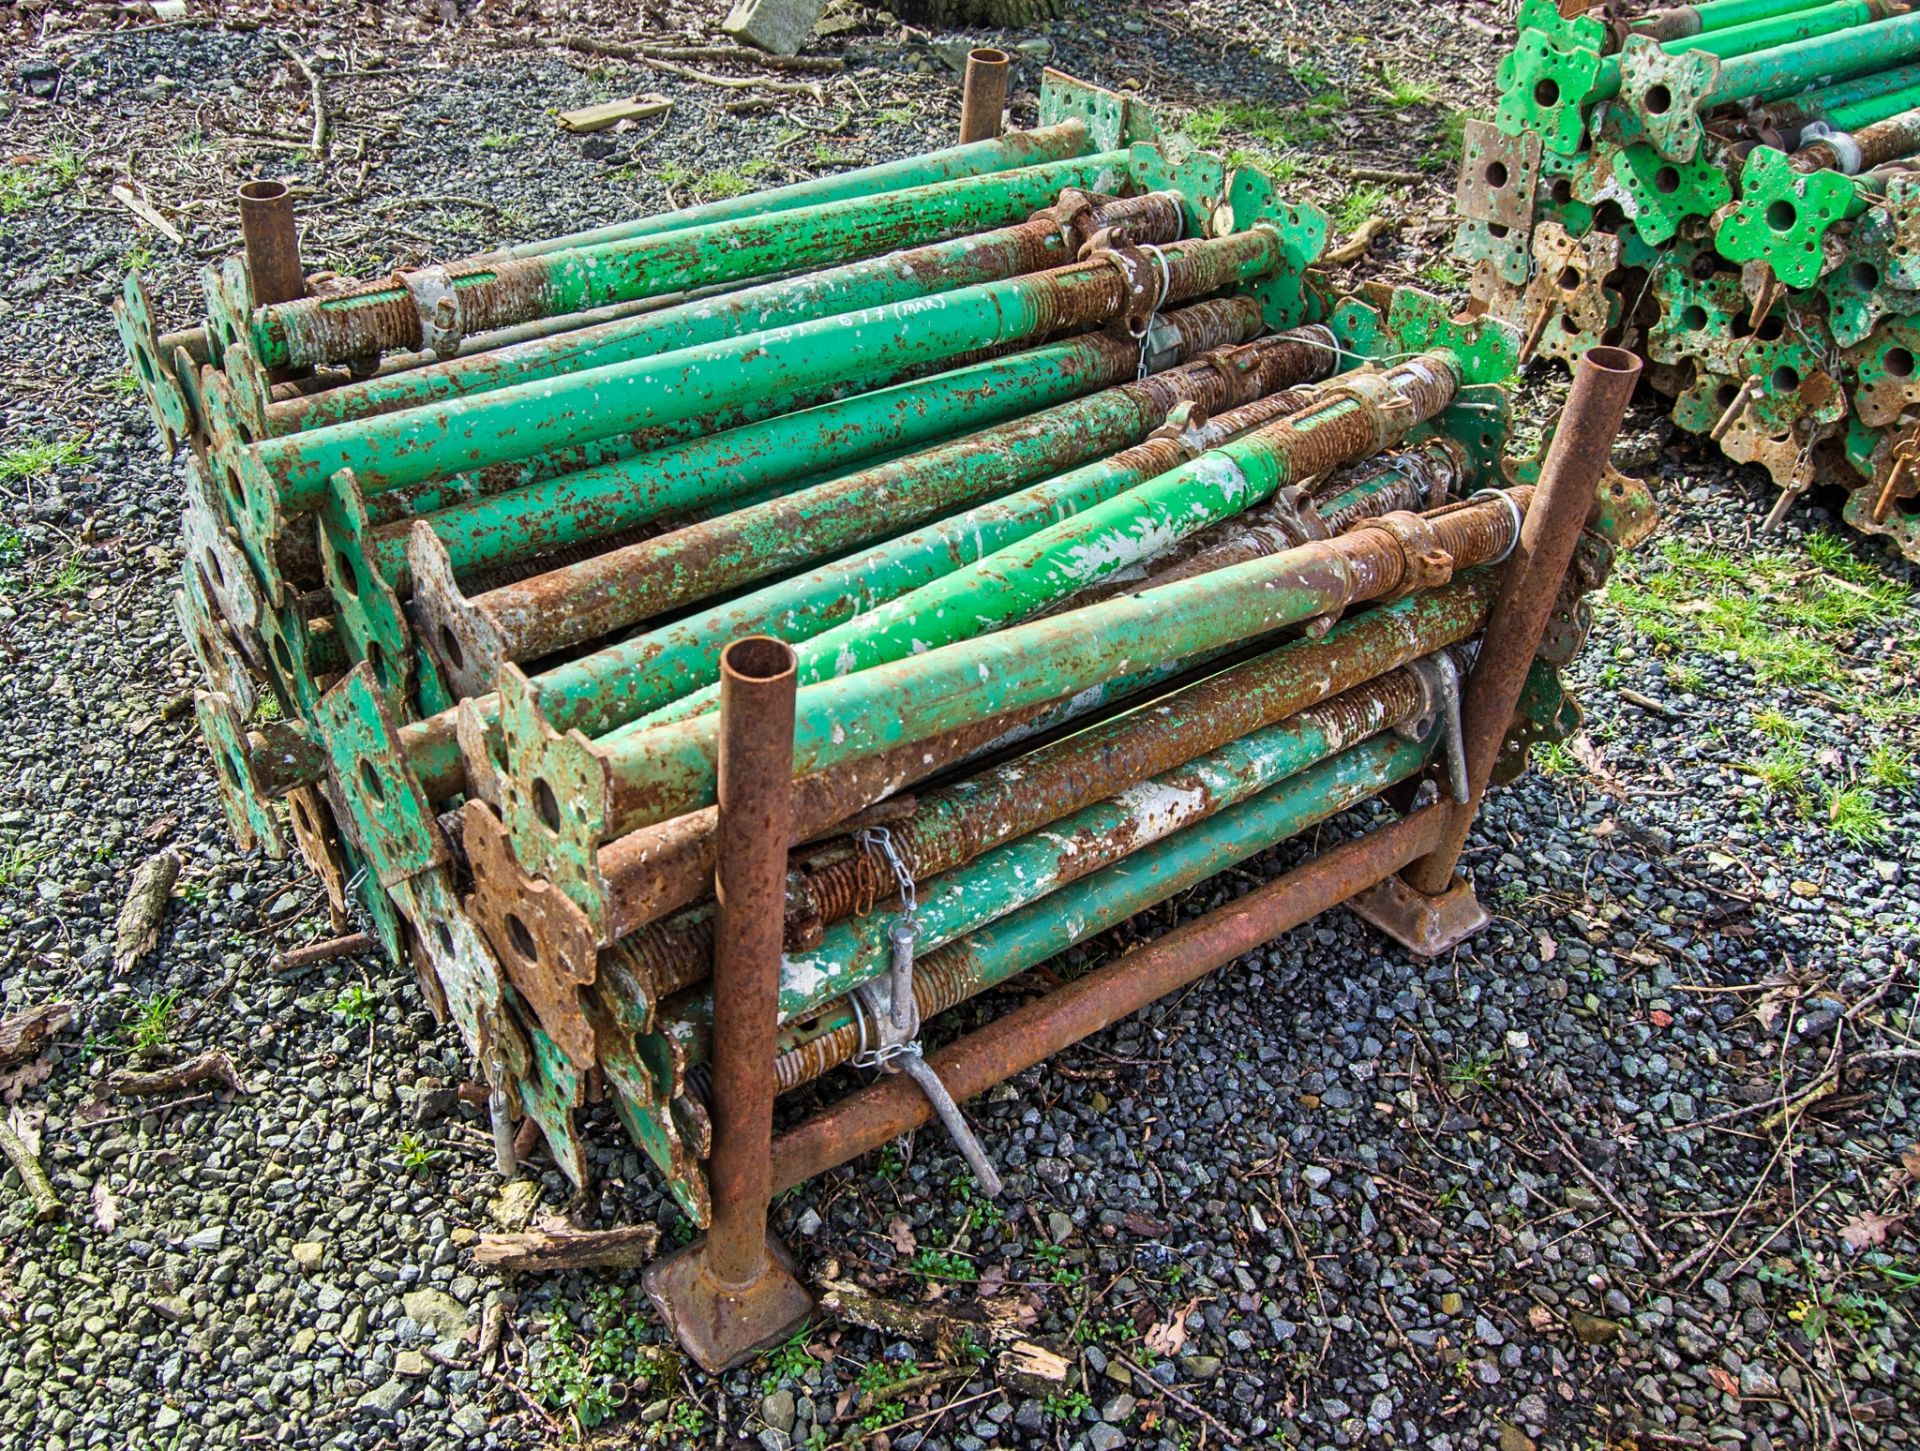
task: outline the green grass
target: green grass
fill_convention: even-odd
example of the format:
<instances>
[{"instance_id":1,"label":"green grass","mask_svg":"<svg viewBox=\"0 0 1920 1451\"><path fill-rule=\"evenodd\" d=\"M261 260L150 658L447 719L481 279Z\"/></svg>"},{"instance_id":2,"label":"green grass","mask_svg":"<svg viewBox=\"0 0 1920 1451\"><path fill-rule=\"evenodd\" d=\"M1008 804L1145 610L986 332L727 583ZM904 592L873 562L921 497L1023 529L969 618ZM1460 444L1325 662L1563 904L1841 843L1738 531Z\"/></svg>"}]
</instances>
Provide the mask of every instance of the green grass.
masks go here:
<instances>
[{"instance_id":1,"label":"green grass","mask_svg":"<svg viewBox=\"0 0 1920 1451\"><path fill-rule=\"evenodd\" d=\"M1912 755L1904 748L1889 742L1883 742L1875 747L1870 755L1865 772L1867 779L1878 787L1893 791L1910 791L1918 780Z\"/></svg>"},{"instance_id":2,"label":"green grass","mask_svg":"<svg viewBox=\"0 0 1920 1451\"><path fill-rule=\"evenodd\" d=\"M1404 109L1431 104L1439 93L1437 87L1431 82L1417 81L1399 74L1388 66L1381 71L1382 93L1393 108Z\"/></svg>"},{"instance_id":3,"label":"green grass","mask_svg":"<svg viewBox=\"0 0 1920 1451\"><path fill-rule=\"evenodd\" d=\"M1673 689L1683 694L1693 694L1698 692L1704 684L1704 672L1690 665L1674 664L1668 667L1667 678Z\"/></svg>"},{"instance_id":4,"label":"green grass","mask_svg":"<svg viewBox=\"0 0 1920 1451\"><path fill-rule=\"evenodd\" d=\"M880 124L897 126L911 124L915 118L915 112L909 107L890 107L879 110L875 115L875 121Z\"/></svg>"},{"instance_id":5,"label":"green grass","mask_svg":"<svg viewBox=\"0 0 1920 1451\"><path fill-rule=\"evenodd\" d=\"M0 454L0 483L37 478L58 467L75 466L91 462L78 440L38 441L20 445Z\"/></svg>"},{"instance_id":6,"label":"green grass","mask_svg":"<svg viewBox=\"0 0 1920 1451\"><path fill-rule=\"evenodd\" d=\"M1577 775L1580 770L1579 762L1565 741L1546 741L1538 745L1533 752L1531 758L1536 766L1543 774L1558 778L1568 778Z\"/></svg>"},{"instance_id":7,"label":"green grass","mask_svg":"<svg viewBox=\"0 0 1920 1451\"><path fill-rule=\"evenodd\" d=\"M1252 166L1268 173L1276 181L1287 181L1298 173L1300 162L1296 150L1329 139L1334 132L1324 121L1326 98L1313 96L1306 101L1285 106L1262 103L1225 103L1205 107L1188 116L1182 132L1197 148L1218 153L1228 166ZM1344 98L1336 98L1339 108L1344 106Z\"/></svg>"},{"instance_id":8,"label":"green grass","mask_svg":"<svg viewBox=\"0 0 1920 1451\"><path fill-rule=\"evenodd\" d=\"M1466 286L1468 279L1467 274L1459 267L1445 260L1435 260L1421 268L1418 275L1423 281L1435 287L1447 290L1456 290Z\"/></svg>"},{"instance_id":9,"label":"green grass","mask_svg":"<svg viewBox=\"0 0 1920 1451\"><path fill-rule=\"evenodd\" d=\"M1449 112L1442 122L1440 137L1420 158L1419 169L1430 172L1444 172L1458 165L1463 152L1465 123L1471 118L1471 113L1461 108Z\"/></svg>"},{"instance_id":10,"label":"green grass","mask_svg":"<svg viewBox=\"0 0 1920 1451\"><path fill-rule=\"evenodd\" d=\"M521 139L520 134L497 131L490 131L482 137L479 144L482 148L492 151L505 151L514 147Z\"/></svg>"},{"instance_id":11,"label":"green grass","mask_svg":"<svg viewBox=\"0 0 1920 1451\"><path fill-rule=\"evenodd\" d=\"M127 1026L134 1052L143 1057L150 1056L167 1046L170 1042L175 1016L181 994L179 989L171 989L136 999Z\"/></svg>"},{"instance_id":12,"label":"green grass","mask_svg":"<svg viewBox=\"0 0 1920 1451\"><path fill-rule=\"evenodd\" d=\"M1856 785L1841 789L1828 789L1825 799L1827 821L1832 830L1855 847L1866 847L1884 841L1890 833L1891 825L1886 813L1875 803L1869 790L1865 786Z\"/></svg>"},{"instance_id":13,"label":"green grass","mask_svg":"<svg viewBox=\"0 0 1920 1451\"><path fill-rule=\"evenodd\" d=\"M1345 197L1336 211L1334 218L1336 229L1342 233L1352 233L1378 213L1387 200L1386 190L1378 185L1368 184L1354 187Z\"/></svg>"},{"instance_id":14,"label":"green grass","mask_svg":"<svg viewBox=\"0 0 1920 1451\"><path fill-rule=\"evenodd\" d=\"M38 864L51 856L51 850L44 848L15 845L0 856L0 888L31 880Z\"/></svg>"},{"instance_id":15,"label":"green grass","mask_svg":"<svg viewBox=\"0 0 1920 1451\"><path fill-rule=\"evenodd\" d=\"M1746 764L1744 769L1757 778L1769 795L1796 795L1805 790L1812 771L1812 762L1800 746L1787 741L1759 758Z\"/></svg>"},{"instance_id":16,"label":"green grass","mask_svg":"<svg viewBox=\"0 0 1920 1451\"><path fill-rule=\"evenodd\" d=\"M1469 1058L1449 1063L1445 1075L1448 1083L1474 1086L1484 1089L1491 1089L1494 1085L1493 1058L1490 1053L1480 1052Z\"/></svg>"},{"instance_id":17,"label":"green grass","mask_svg":"<svg viewBox=\"0 0 1920 1451\"><path fill-rule=\"evenodd\" d=\"M1753 728L1761 734L1778 741L1797 741L1804 738L1805 728L1801 723L1772 708L1767 708L1756 712L1753 718Z\"/></svg>"},{"instance_id":18,"label":"green grass","mask_svg":"<svg viewBox=\"0 0 1920 1451\"><path fill-rule=\"evenodd\" d=\"M1850 692L1856 683L1838 642L1866 627L1887 623L1908 611L1906 592L1880 579L1853 579L1858 561L1835 568L1782 552L1733 553L1669 538L1647 560L1634 560L1607 586L1606 597L1661 654L1686 648L1712 650L1749 667L1761 686L1812 687L1835 693Z\"/></svg>"},{"instance_id":19,"label":"green grass","mask_svg":"<svg viewBox=\"0 0 1920 1451\"><path fill-rule=\"evenodd\" d=\"M71 187L84 172L84 163L71 146L65 143L56 143L46 160L0 165L0 215L12 215L25 210Z\"/></svg>"}]
</instances>

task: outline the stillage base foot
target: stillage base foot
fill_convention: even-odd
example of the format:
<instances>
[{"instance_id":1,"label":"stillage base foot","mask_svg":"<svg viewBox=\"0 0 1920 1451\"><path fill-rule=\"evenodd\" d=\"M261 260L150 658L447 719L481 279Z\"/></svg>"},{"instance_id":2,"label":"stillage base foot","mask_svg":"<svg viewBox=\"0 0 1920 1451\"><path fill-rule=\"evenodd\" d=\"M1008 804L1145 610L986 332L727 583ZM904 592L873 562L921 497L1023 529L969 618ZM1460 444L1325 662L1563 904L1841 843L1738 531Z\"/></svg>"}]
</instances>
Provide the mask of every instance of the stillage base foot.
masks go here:
<instances>
[{"instance_id":1,"label":"stillage base foot","mask_svg":"<svg viewBox=\"0 0 1920 1451\"><path fill-rule=\"evenodd\" d=\"M815 1306L788 1250L769 1234L767 1259L759 1279L745 1286L727 1286L713 1277L707 1265L704 1237L647 1266L642 1277L644 1288L684 1350L710 1374L731 1368L786 1340L809 1319Z\"/></svg>"},{"instance_id":2,"label":"stillage base foot","mask_svg":"<svg viewBox=\"0 0 1920 1451\"><path fill-rule=\"evenodd\" d=\"M1349 899L1346 905L1359 917L1418 956L1431 958L1452 948L1488 926L1492 918L1478 902L1471 880L1457 873L1445 891L1433 897L1416 891L1395 874Z\"/></svg>"}]
</instances>

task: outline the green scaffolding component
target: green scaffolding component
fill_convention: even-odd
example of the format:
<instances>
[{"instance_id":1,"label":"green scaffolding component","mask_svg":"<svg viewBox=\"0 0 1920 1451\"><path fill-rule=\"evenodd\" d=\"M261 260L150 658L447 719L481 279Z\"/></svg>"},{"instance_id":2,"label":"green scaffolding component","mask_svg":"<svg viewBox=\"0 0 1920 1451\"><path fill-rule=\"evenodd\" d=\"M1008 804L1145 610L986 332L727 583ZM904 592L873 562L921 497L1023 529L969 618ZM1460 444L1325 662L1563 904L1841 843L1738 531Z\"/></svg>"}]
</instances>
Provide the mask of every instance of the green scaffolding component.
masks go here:
<instances>
[{"instance_id":1,"label":"green scaffolding component","mask_svg":"<svg viewBox=\"0 0 1920 1451\"><path fill-rule=\"evenodd\" d=\"M1614 199L1634 222L1634 231L1642 243L1657 247L1672 240L1689 217L1710 217L1733 199L1733 187L1728 172L1732 158L1711 145L1691 161L1675 162L1659 155L1650 144L1638 141L1619 146L1597 144L1575 173L1574 190L1581 201L1592 206Z\"/></svg>"},{"instance_id":2,"label":"green scaffolding component","mask_svg":"<svg viewBox=\"0 0 1920 1451\"><path fill-rule=\"evenodd\" d=\"M1712 32L1659 42L1644 36L1630 37L1621 55L1604 55L1592 46L1558 44L1552 31L1536 29L1522 32L1513 51L1503 58L1497 77L1501 92L1496 111L1496 124L1510 135L1537 131L1549 150L1570 156L1583 149L1590 108L1621 95L1629 70L1624 58L1640 51L1660 56L1739 57L1866 25L1873 18L1869 0L1838 0Z\"/></svg>"},{"instance_id":3,"label":"green scaffolding component","mask_svg":"<svg viewBox=\"0 0 1920 1451\"><path fill-rule=\"evenodd\" d=\"M566 235L507 247L494 255L511 258L529 257L680 231L725 222L757 218L833 202L864 198L1083 156L1096 144L1084 121L1067 120L1060 123L933 151L896 161L852 169L777 188L766 189Z\"/></svg>"},{"instance_id":4,"label":"green scaffolding component","mask_svg":"<svg viewBox=\"0 0 1920 1451\"><path fill-rule=\"evenodd\" d=\"M647 358L511 387L260 443L254 449L284 514L304 513L317 505L327 476L350 468L369 495L452 474L740 406L771 393L859 377L877 366L935 362L967 351L1032 337L1071 322L1109 320L1102 303L1117 287L1116 268L1097 259L1038 276L1001 280L842 316L803 322ZM1272 230L1163 248L1171 267L1190 257L1197 271L1225 270L1220 285L1264 275L1284 264L1283 248Z\"/></svg>"},{"instance_id":5,"label":"green scaffolding component","mask_svg":"<svg viewBox=\"0 0 1920 1451\"><path fill-rule=\"evenodd\" d=\"M1113 151L870 197L860 196L756 219L726 221L682 231L490 264L483 259L446 269L444 282L469 332L714 284L757 278L1014 223L1051 204L1063 189L1107 190L1126 171L1127 152ZM398 282L258 308L248 324L255 352L266 367L308 366L343 361L385 348L414 346L421 341L417 294Z\"/></svg>"},{"instance_id":6,"label":"green scaffolding component","mask_svg":"<svg viewBox=\"0 0 1920 1451\"><path fill-rule=\"evenodd\" d=\"M1826 268L1825 238L1832 228L1867 211L1868 199L1885 189L1885 177L1871 173L1853 178L1835 171L1800 172L1787 155L1771 147L1757 147L1749 154L1743 167L1740 199L1719 219L1714 240L1720 255L1736 263L1765 262L1782 284L1801 289L1813 286Z\"/></svg>"},{"instance_id":7,"label":"green scaffolding component","mask_svg":"<svg viewBox=\"0 0 1920 1451\"><path fill-rule=\"evenodd\" d=\"M1675 54L1639 36L1628 41L1620 56L1620 94L1645 129L1647 139L1662 156L1675 161L1692 160L1705 137L1699 116L1713 105L1731 99L1772 100L1804 90L1811 82L1847 78L1882 69L1920 53L1920 12L1869 23L1865 4L1828 6L1807 16L1852 9L1863 13L1800 40L1734 55L1704 47Z\"/></svg>"}]
</instances>

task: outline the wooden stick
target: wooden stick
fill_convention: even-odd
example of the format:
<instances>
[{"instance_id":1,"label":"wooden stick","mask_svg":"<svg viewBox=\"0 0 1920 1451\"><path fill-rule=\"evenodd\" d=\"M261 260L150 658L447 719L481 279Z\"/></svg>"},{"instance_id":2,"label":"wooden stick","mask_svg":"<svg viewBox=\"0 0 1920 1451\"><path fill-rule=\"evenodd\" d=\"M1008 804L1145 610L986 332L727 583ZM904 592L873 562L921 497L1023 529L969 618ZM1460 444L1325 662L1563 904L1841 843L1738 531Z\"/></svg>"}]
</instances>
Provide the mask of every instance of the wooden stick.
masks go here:
<instances>
[{"instance_id":1,"label":"wooden stick","mask_svg":"<svg viewBox=\"0 0 1920 1451\"><path fill-rule=\"evenodd\" d=\"M178 1065L146 1073L122 1069L108 1076L107 1086L111 1091L127 1096L149 1096L175 1091L201 1082L219 1081L243 1096L249 1092L241 1080L229 1055L222 1050L212 1050Z\"/></svg>"},{"instance_id":2,"label":"wooden stick","mask_svg":"<svg viewBox=\"0 0 1920 1451\"><path fill-rule=\"evenodd\" d=\"M47 1040L67 1025L73 1014L72 1004L52 1001L0 1020L0 1068L9 1067L37 1056Z\"/></svg>"},{"instance_id":3,"label":"wooden stick","mask_svg":"<svg viewBox=\"0 0 1920 1451\"><path fill-rule=\"evenodd\" d=\"M1378 236L1393 229L1396 224L1381 216L1375 215L1365 219L1346 242L1326 253L1320 260L1323 265L1339 265L1355 261L1363 255Z\"/></svg>"},{"instance_id":4,"label":"wooden stick","mask_svg":"<svg viewBox=\"0 0 1920 1451\"><path fill-rule=\"evenodd\" d=\"M580 53L601 55L630 60L699 61L757 66L762 68L802 73L831 74L845 71L845 61L838 57L808 56L779 56L744 47L717 45L683 46L650 46L601 41L586 36L572 35L563 40L565 47Z\"/></svg>"},{"instance_id":5,"label":"wooden stick","mask_svg":"<svg viewBox=\"0 0 1920 1451\"><path fill-rule=\"evenodd\" d=\"M606 1230L553 1229L511 1234L483 1234L473 1248L474 1259L480 1264L520 1273L549 1272L588 1268L637 1269L646 1263L656 1251L659 1234L657 1226L647 1224Z\"/></svg>"},{"instance_id":6,"label":"wooden stick","mask_svg":"<svg viewBox=\"0 0 1920 1451\"><path fill-rule=\"evenodd\" d=\"M1149 1388L1152 1394L1164 1396L1189 1411L1197 1415L1213 1427L1232 1444L1243 1444L1245 1438L1187 1397L1154 1379L1150 1374L1125 1356L1116 1352L1109 1355L1112 1360L1116 1361L1134 1375L1143 1388Z\"/></svg>"},{"instance_id":7,"label":"wooden stick","mask_svg":"<svg viewBox=\"0 0 1920 1451\"><path fill-rule=\"evenodd\" d=\"M43 1222L63 1215L64 1208L37 1157L5 1121L0 1119L0 1150L13 1165L35 1207L36 1217Z\"/></svg>"},{"instance_id":8,"label":"wooden stick","mask_svg":"<svg viewBox=\"0 0 1920 1451\"><path fill-rule=\"evenodd\" d=\"M115 185L110 188L110 195L141 220L160 232L176 246L184 245L184 237L157 209L134 193L130 187L123 185Z\"/></svg>"},{"instance_id":9,"label":"wooden stick","mask_svg":"<svg viewBox=\"0 0 1920 1451\"><path fill-rule=\"evenodd\" d=\"M1608 1186L1590 1171L1581 1159L1570 1137L1528 1092L1516 1084L1515 1091L1537 1114L1560 1142L1563 1152L1572 1166L1615 1210L1629 1225L1658 1265L1666 1266L1668 1258L1634 1214L1625 1206Z\"/></svg>"},{"instance_id":10,"label":"wooden stick","mask_svg":"<svg viewBox=\"0 0 1920 1451\"><path fill-rule=\"evenodd\" d=\"M628 60L654 70L702 83L729 89L751 89L806 96L816 101L824 100L818 83L798 83L759 78L722 77L699 71L672 61L656 58L635 47L617 46L611 43L592 41L583 36L571 35L562 38L559 43L562 48L588 54L608 55Z\"/></svg>"},{"instance_id":11,"label":"wooden stick","mask_svg":"<svg viewBox=\"0 0 1920 1451\"><path fill-rule=\"evenodd\" d=\"M330 119L324 86L315 68L283 39L275 35L274 43L293 63L308 81L314 115L310 147L318 160L324 160L327 156L330 131Z\"/></svg>"}]
</instances>

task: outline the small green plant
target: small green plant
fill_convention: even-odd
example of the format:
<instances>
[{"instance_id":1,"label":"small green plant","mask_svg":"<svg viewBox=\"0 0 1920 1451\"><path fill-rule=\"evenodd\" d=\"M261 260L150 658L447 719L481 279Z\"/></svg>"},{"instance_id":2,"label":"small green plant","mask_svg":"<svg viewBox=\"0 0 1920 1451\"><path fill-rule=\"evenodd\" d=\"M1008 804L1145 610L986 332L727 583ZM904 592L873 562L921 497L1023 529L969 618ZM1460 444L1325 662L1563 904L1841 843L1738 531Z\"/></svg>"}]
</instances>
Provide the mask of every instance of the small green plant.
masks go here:
<instances>
[{"instance_id":1,"label":"small green plant","mask_svg":"<svg viewBox=\"0 0 1920 1451\"><path fill-rule=\"evenodd\" d=\"M1841 789L1828 789L1825 801L1828 824L1833 831L1855 847L1863 847L1883 841L1890 834L1891 824L1887 816L1875 802L1866 787L1856 785Z\"/></svg>"},{"instance_id":2,"label":"small green plant","mask_svg":"<svg viewBox=\"0 0 1920 1451\"><path fill-rule=\"evenodd\" d=\"M1430 172L1442 172L1457 164L1463 152L1465 123L1471 118L1466 110L1455 109L1449 112L1442 122L1439 138L1419 159L1419 169Z\"/></svg>"},{"instance_id":3,"label":"small green plant","mask_svg":"<svg viewBox=\"0 0 1920 1451\"><path fill-rule=\"evenodd\" d=\"M767 1356L760 1384L763 1395L773 1393L784 1380L800 1380L816 1363L806 1348L807 1333L804 1327Z\"/></svg>"},{"instance_id":4,"label":"small green plant","mask_svg":"<svg viewBox=\"0 0 1920 1451\"><path fill-rule=\"evenodd\" d=\"M1703 687L1705 678L1703 670L1687 665L1675 663L1670 665L1667 670L1667 679L1674 689L1683 694L1695 694Z\"/></svg>"},{"instance_id":5,"label":"small green plant","mask_svg":"<svg viewBox=\"0 0 1920 1451\"><path fill-rule=\"evenodd\" d=\"M140 392L140 383L131 371L122 371L107 380L106 386L110 393L127 398Z\"/></svg>"},{"instance_id":6,"label":"small green plant","mask_svg":"<svg viewBox=\"0 0 1920 1451\"><path fill-rule=\"evenodd\" d=\"M1875 785L1891 791L1906 791L1912 789L1918 780L1912 755L1904 748L1889 742L1884 742L1875 747L1869 757L1866 768L1866 777Z\"/></svg>"},{"instance_id":7,"label":"small green plant","mask_svg":"<svg viewBox=\"0 0 1920 1451\"><path fill-rule=\"evenodd\" d=\"M1567 744L1561 741L1548 741L1540 744L1535 750L1533 757L1538 769L1545 775L1557 778L1569 778L1577 775L1580 770L1579 761Z\"/></svg>"},{"instance_id":8,"label":"small green plant","mask_svg":"<svg viewBox=\"0 0 1920 1451\"><path fill-rule=\"evenodd\" d=\"M36 592L43 597L60 597L78 594L85 588L91 578L90 572L86 568L78 549L69 554L59 568L46 578Z\"/></svg>"},{"instance_id":9,"label":"small green plant","mask_svg":"<svg viewBox=\"0 0 1920 1451\"><path fill-rule=\"evenodd\" d=\"M1043 1403L1046 1414L1052 1419L1067 1423L1077 1421L1091 1409L1091 1399L1083 1390L1074 1389L1050 1393Z\"/></svg>"},{"instance_id":10,"label":"small green plant","mask_svg":"<svg viewBox=\"0 0 1920 1451\"><path fill-rule=\"evenodd\" d=\"M908 1267L911 1272L928 1278L955 1281L973 1281L978 1279L978 1272L970 1261L959 1255L924 1246L915 1253Z\"/></svg>"},{"instance_id":11,"label":"small green plant","mask_svg":"<svg viewBox=\"0 0 1920 1451\"><path fill-rule=\"evenodd\" d=\"M51 851L46 848L16 844L0 856L0 887L30 880L37 865L51 857Z\"/></svg>"},{"instance_id":12,"label":"small green plant","mask_svg":"<svg viewBox=\"0 0 1920 1451\"><path fill-rule=\"evenodd\" d=\"M1845 576L1849 574L1857 567L1858 563L1848 543L1834 532L1820 529L1808 535L1803 543L1809 559L1826 571Z\"/></svg>"},{"instance_id":13,"label":"small green plant","mask_svg":"<svg viewBox=\"0 0 1920 1451\"><path fill-rule=\"evenodd\" d=\"M876 122L883 125L909 125L914 121L915 113L911 108L903 107L882 108L875 116Z\"/></svg>"},{"instance_id":14,"label":"small green plant","mask_svg":"<svg viewBox=\"0 0 1920 1451\"><path fill-rule=\"evenodd\" d=\"M1757 778L1768 795L1797 795L1805 789L1811 772L1811 761L1799 745L1790 742L1781 744L1758 759L1747 764L1744 769Z\"/></svg>"},{"instance_id":15,"label":"small green plant","mask_svg":"<svg viewBox=\"0 0 1920 1451\"><path fill-rule=\"evenodd\" d=\"M36 478L58 467L75 466L92 462L77 440L31 442L18 446L0 455L0 482Z\"/></svg>"},{"instance_id":16,"label":"small green plant","mask_svg":"<svg viewBox=\"0 0 1920 1451\"><path fill-rule=\"evenodd\" d=\"M891 1145L882 1148L877 1156L874 1173L879 1179L890 1182L898 1179L904 1171L904 1162L898 1150Z\"/></svg>"},{"instance_id":17,"label":"small green plant","mask_svg":"<svg viewBox=\"0 0 1920 1451\"><path fill-rule=\"evenodd\" d=\"M1493 1054L1485 1051L1480 1051L1467 1058L1451 1062L1447 1067L1446 1080L1452 1084L1473 1086L1485 1090L1491 1090L1495 1083Z\"/></svg>"},{"instance_id":18,"label":"small green plant","mask_svg":"<svg viewBox=\"0 0 1920 1451\"><path fill-rule=\"evenodd\" d=\"M862 1369L856 1383L862 1394L867 1410L858 1424L862 1432L870 1432L898 1421L905 1416L905 1408L895 1394L899 1387L920 1374L920 1368L916 1360L909 1357L894 1365L878 1359L870 1362Z\"/></svg>"},{"instance_id":19,"label":"small green plant","mask_svg":"<svg viewBox=\"0 0 1920 1451\"><path fill-rule=\"evenodd\" d=\"M647 1315L629 1303L620 1287L602 1287L588 1297L585 1334L577 1330L565 1305L550 1306L545 1318L545 1333L534 1349L530 1393L543 1405L570 1421L576 1430L591 1429L608 1422L638 1389L660 1394L671 1393L679 1383L679 1362L673 1352L649 1341L652 1331ZM675 1407L691 1406L701 1419L694 1427L683 1422L674 1429L696 1439L704 1425L704 1414L691 1400L681 1400ZM691 1444L673 1439L665 1444Z\"/></svg>"},{"instance_id":20,"label":"small green plant","mask_svg":"<svg viewBox=\"0 0 1920 1451\"><path fill-rule=\"evenodd\" d=\"M521 139L519 134L500 131L490 131L482 137L479 144L484 149L498 152L512 149Z\"/></svg>"},{"instance_id":21,"label":"small green plant","mask_svg":"<svg viewBox=\"0 0 1920 1451\"><path fill-rule=\"evenodd\" d=\"M167 1046L170 1041L176 1011L181 995L179 989L170 989L136 999L127 1026L135 1053L143 1057L151 1056Z\"/></svg>"},{"instance_id":22,"label":"small green plant","mask_svg":"<svg viewBox=\"0 0 1920 1451\"><path fill-rule=\"evenodd\" d=\"M1414 80L1399 74L1391 66L1382 70L1382 88L1388 103L1396 110L1431 104L1438 94L1436 86L1432 82Z\"/></svg>"},{"instance_id":23,"label":"small green plant","mask_svg":"<svg viewBox=\"0 0 1920 1451\"><path fill-rule=\"evenodd\" d=\"M415 1174L425 1175L440 1152L433 1148L411 1132L401 1132L396 1142L396 1151L404 1168Z\"/></svg>"},{"instance_id":24,"label":"small green plant","mask_svg":"<svg viewBox=\"0 0 1920 1451\"><path fill-rule=\"evenodd\" d=\"M1753 728L1759 733L1777 741L1799 741L1805 736L1805 726L1775 709L1767 708L1756 712L1753 718Z\"/></svg>"},{"instance_id":25,"label":"small green plant","mask_svg":"<svg viewBox=\"0 0 1920 1451\"><path fill-rule=\"evenodd\" d=\"M1336 212L1335 220L1337 231L1351 234L1379 212L1387 199L1387 194L1383 187L1369 184L1355 187L1344 198Z\"/></svg>"},{"instance_id":26,"label":"small green plant","mask_svg":"<svg viewBox=\"0 0 1920 1451\"><path fill-rule=\"evenodd\" d=\"M968 1177L954 1181L953 1194L961 1213L956 1235L965 1234L977 1228L998 1229L1006 1223L1006 1212L994 1201L981 1196L973 1180Z\"/></svg>"},{"instance_id":27,"label":"small green plant","mask_svg":"<svg viewBox=\"0 0 1920 1451\"><path fill-rule=\"evenodd\" d=\"M354 983L342 987L335 1000L331 1012L349 1026L363 1026L373 1021L377 1005L377 997L366 985Z\"/></svg>"},{"instance_id":28,"label":"small green plant","mask_svg":"<svg viewBox=\"0 0 1920 1451\"><path fill-rule=\"evenodd\" d=\"M1418 274L1422 280L1435 287L1451 290L1466 286L1467 276L1458 266L1443 260L1436 260L1422 267Z\"/></svg>"}]
</instances>

